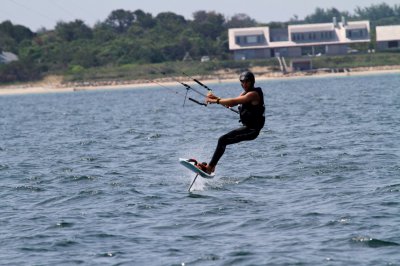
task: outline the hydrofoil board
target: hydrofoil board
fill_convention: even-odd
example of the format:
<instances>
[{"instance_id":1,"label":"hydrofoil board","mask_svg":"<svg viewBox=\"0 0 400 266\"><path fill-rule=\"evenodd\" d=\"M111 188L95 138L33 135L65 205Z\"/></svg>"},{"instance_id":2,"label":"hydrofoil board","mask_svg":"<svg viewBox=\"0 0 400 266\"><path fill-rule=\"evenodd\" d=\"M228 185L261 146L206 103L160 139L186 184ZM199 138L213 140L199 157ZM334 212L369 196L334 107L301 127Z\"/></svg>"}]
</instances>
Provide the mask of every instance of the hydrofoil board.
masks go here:
<instances>
[{"instance_id":1,"label":"hydrofoil board","mask_svg":"<svg viewBox=\"0 0 400 266\"><path fill-rule=\"evenodd\" d=\"M214 177L215 175L214 173L210 174L207 173L196 167L194 160L182 158L179 158L179 160L180 164L181 164L188 169L204 178L210 179Z\"/></svg>"}]
</instances>

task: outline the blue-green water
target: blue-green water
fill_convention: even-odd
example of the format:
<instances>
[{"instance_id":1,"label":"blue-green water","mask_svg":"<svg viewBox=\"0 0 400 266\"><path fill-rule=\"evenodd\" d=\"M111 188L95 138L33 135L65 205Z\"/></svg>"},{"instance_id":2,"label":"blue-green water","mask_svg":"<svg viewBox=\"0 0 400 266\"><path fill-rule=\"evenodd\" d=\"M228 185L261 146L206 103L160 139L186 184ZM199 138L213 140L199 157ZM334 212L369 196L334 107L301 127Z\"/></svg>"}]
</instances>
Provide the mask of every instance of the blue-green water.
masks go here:
<instances>
[{"instance_id":1,"label":"blue-green water","mask_svg":"<svg viewBox=\"0 0 400 266\"><path fill-rule=\"evenodd\" d=\"M164 88L11 96L0 97L0 265L321 265L400 265L400 78L397 74L365 77L320 78L258 82L264 89L267 112L266 126L257 140L229 146L217 169L216 178L209 181L198 179L191 194L186 191L194 175L178 164L178 157L195 157L205 162L210 158L219 136L239 125L237 115L215 104L206 108L188 102L182 108L184 89L178 86L172 88L182 93L176 95ZM208 84L220 96L234 96L242 92L239 83L226 84Z\"/></svg>"}]
</instances>

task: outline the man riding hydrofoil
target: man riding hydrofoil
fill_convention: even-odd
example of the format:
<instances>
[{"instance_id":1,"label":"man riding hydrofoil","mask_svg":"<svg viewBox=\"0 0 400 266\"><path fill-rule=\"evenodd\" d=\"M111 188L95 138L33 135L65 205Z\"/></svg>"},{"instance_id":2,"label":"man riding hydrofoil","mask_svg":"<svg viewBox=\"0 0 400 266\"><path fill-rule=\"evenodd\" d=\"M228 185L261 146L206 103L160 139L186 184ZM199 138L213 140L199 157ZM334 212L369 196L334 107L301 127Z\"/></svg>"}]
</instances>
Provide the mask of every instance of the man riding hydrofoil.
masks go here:
<instances>
[{"instance_id":1,"label":"man riding hydrofoil","mask_svg":"<svg viewBox=\"0 0 400 266\"><path fill-rule=\"evenodd\" d=\"M245 71L240 75L239 80L244 91L238 97L232 98L220 98L211 93L207 94L206 102L212 104L220 104L229 107L239 105L240 120L243 126L229 132L219 138L217 146L210 162L208 163L197 164L197 167L203 171L209 174L214 172L218 162L224 153L227 145L238 143L244 141L248 141L256 139L258 136L265 123L265 118L264 114L265 110L263 93L262 89L258 87L254 87L255 82L255 78L253 73L249 71Z\"/></svg>"}]
</instances>

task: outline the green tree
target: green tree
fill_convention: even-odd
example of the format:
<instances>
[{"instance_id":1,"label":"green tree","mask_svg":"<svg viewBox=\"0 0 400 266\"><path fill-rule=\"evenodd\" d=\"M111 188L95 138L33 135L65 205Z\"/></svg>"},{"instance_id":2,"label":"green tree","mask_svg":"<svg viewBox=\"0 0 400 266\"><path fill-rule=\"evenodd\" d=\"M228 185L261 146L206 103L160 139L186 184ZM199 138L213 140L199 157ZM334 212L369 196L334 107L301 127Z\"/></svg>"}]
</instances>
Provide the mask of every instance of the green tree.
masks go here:
<instances>
[{"instance_id":1,"label":"green tree","mask_svg":"<svg viewBox=\"0 0 400 266\"><path fill-rule=\"evenodd\" d=\"M136 20L136 16L133 12L121 9L119 9L111 12L111 13L105 21L104 23L114 29L116 32L121 33L125 33L133 24Z\"/></svg>"},{"instance_id":2,"label":"green tree","mask_svg":"<svg viewBox=\"0 0 400 266\"><path fill-rule=\"evenodd\" d=\"M210 38L211 40L215 40L226 30L225 25L225 20L223 15L214 12L198 11L193 14L194 19L192 23L192 28L201 35L206 38Z\"/></svg>"},{"instance_id":3,"label":"green tree","mask_svg":"<svg viewBox=\"0 0 400 266\"><path fill-rule=\"evenodd\" d=\"M89 39L93 37L92 29L87 26L82 20L74 20L76 21L66 23L64 22L58 22L55 28L56 35L61 39L64 41L69 42L74 40L83 39Z\"/></svg>"},{"instance_id":4,"label":"green tree","mask_svg":"<svg viewBox=\"0 0 400 266\"><path fill-rule=\"evenodd\" d=\"M10 51L14 53L18 53L18 45L25 40L30 40L36 35L29 29L20 25L14 25L9 21L5 21L1 23L0 24L0 48L5 51Z\"/></svg>"},{"instance_id":5,"label":"green tree","mask_svg":"<svg viewBox=\"0 0 400 266\"><path fill-rule=\"evenodd\" d=\"M25 81L36 80L41 78L41 74L43 71L36 65L31 62L19 60L20 61L15 61L5 65L0 65L0 82L5 83L13 82L18 81Z\"/></svg>"},{"instance_id":6,"label":"green tree","mask_svg":"<svg viewBox=\"0 0 400 266\"><path fill-rule=\"evenodd\" d=\"M360 8L361 7L356 8L355 12L357 19L367 19L371 21L371 30L374 35L375 26L386 25L393 25L400 24L400 6L396 5L392 8L383 2L382 4L376 5L371 5L370 7Z\"/></svg>"},{"instance_id":7,"label":"green tree","mask_svg":"<svg viewBox=\"0 0 400 266\"><path fill-rule=\"evenodd\" d=\"M183 16L175 14L176 13L170 12L164 12L158 14L155 19L157 24L156 27L158 31L163 31L163 35L165 36L166 35L175 34L175 36L181 33L187 25L187 22Z\"/></svg>"},{"instance_id":8,"label":"green tree","mask_svg":"<svg viewBox=\"0 0 400 266\"><path fill-rule=\"evenodd\" d=\"M36 44L32 43L32 41L26 40L19 45L18 50L18 54L20 59L38 63L40 63L41 59L43 56L42 50L40 46Z\"/></svg>"},{"instance_id":9,"label":"green tree","mask_svg":"<svg viewBox=\"0 0 400 266\"><path fill-rule=\"evenodd\" d=\"M13 39L18 43L22 42L24 40L33 38L35 34L28 28L20 25L14 25L9 20L2 22L0 25L0 32L1 32L6 35Z\"/></svg>"},{"instance_id":10,"label":"green tree","mask_svg":"<svg viewBox=\"0 0 400 266\"><path fill-rule=\"evenodd\" d=\"M152 15L150 13L146 13L143 11L139 9L133 12L133 13L136 17L136 21L138 25L139 26L144 29L148 29L153 28L156 24L156 22Z\"/></svg>"},{"instance_id":11,"label":"green tree","mask_svg":"<svg viewBox=\"0 0 400 266\"><path fill-rule=\"evenodd\" d=\"M355 15L360 19L378 20L384 18L390 17L394 17L395 15L395 9L393 9L388 5L385 3L380 3L382 4L372 5L369 7L362 8L358 7L355 10Z\"/></svg>"},{"instance_id":12,"label":"green tree","mask_svg":"<svg viewBox=\"0 0 400 266\"><path fill-rule=\"evenodd\" d=\"M86 68L99 66L99 63L97 53L97 46L93 46L91 41L84 40L80 40L75 42L74 42L72 47L71 48L71 61L67 64L70 65L78 65L83 67Z\"/></svg>"},{"instance_id":13,"label":"green tree","mask_svg":"<svg viewBox=\"0 0 400 266\"><path fill-rule=\"evenodd\" d=\"M242 13L238 13L240 14L236 14L229 19L226 23L226 28L236 28L253 27L257 26L257 22L246 14Z\"/></svg>"},{"instance_id":14,"label":"green tree","mask_svg":"<svg viewBox=\"0 0 400 266\"><path fill-rule=\"evenodd\" d=\"M308 23L325 23L332 22L333 17L336 17L339 21L342 16L349 18L350 14L346 11L342 12L336 9L336 8L327 9L319 8L319 7L315 9L314 13L305 17L305 22Z\"/></svg>"},{"instance_id":15,"label":"green tree","mask_svg":"<svg viewBox=\"0 0 400 266\"><path fill-rule=\"evenodd\" d=\"M104 23L98 22L100 23L96 23L93 30L93 37L96 43L96 45L99 45L100 46L105 43L114 40L116 37L117 39L117 34L112 27Z\"/></svg>"},{"instance_id":16,"label":"green tree","mask_svg":"<svg viewBox=\"0 0 400 266\"><path fill-rule=\"evenodd\" d=\"M16 53L17 51L17 44L15 40L13 38L6 34L0 31L0 49L4 51L8 51Z\"/></svg>"}]
</instances>

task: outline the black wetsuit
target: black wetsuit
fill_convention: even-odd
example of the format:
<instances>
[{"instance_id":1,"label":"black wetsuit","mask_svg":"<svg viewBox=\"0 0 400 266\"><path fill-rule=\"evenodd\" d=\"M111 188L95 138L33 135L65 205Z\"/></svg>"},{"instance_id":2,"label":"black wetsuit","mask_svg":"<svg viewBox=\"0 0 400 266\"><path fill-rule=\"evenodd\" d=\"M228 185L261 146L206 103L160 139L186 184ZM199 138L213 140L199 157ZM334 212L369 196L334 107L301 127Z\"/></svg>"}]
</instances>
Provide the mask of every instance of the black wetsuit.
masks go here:
<instances>
[{"instance_id":1,"label":"black wetsuit","mask_svg":"<svg viewBox=\"0 0 400 266\"><path fill-rule=\"evenodd\" d=\"M240 121L242 122L243 126L228 133L224 135L219 138L217 147L211 160L209 164L213 167L216 166L219 160L224 153L227 145L234 144L243 141L247 141L256 139L260 131L263 127L265 122L264 111L265 113L264 100L263 93L261 88L251 88L248 92L252 91L256 91L259 95L260 101L257 105L253 105L249 103L244 104L239 107L240 115Z\"/></svg>"}]
</instances>

